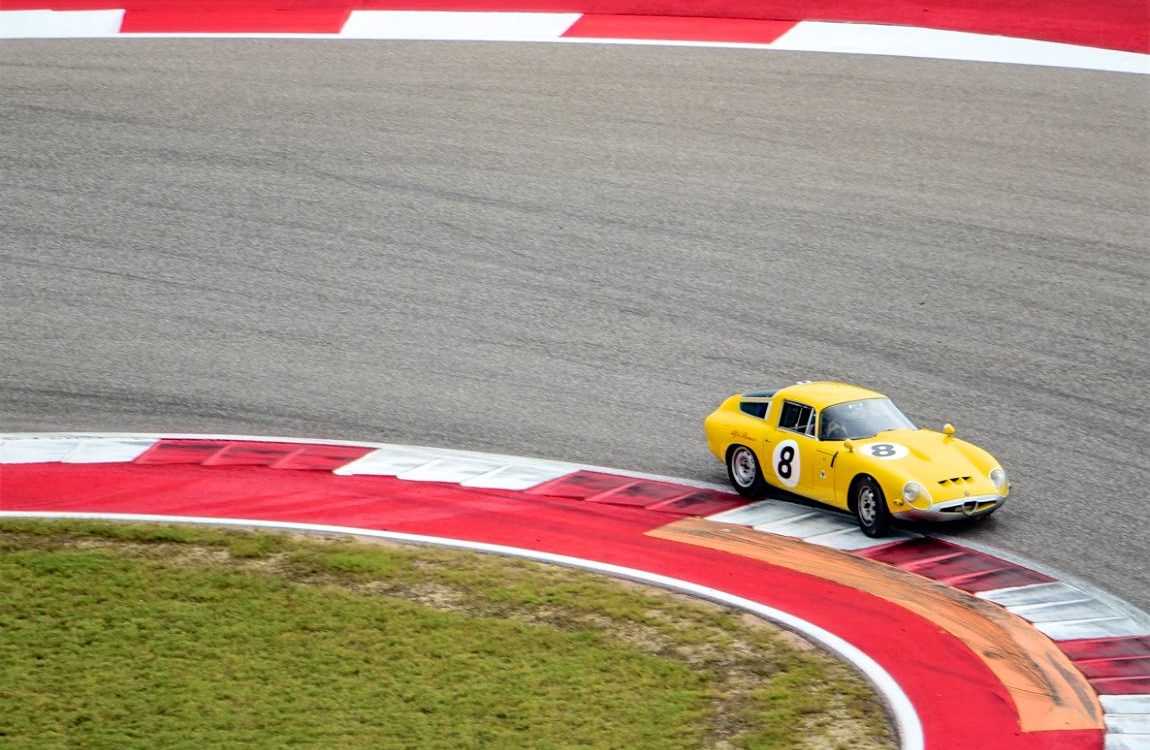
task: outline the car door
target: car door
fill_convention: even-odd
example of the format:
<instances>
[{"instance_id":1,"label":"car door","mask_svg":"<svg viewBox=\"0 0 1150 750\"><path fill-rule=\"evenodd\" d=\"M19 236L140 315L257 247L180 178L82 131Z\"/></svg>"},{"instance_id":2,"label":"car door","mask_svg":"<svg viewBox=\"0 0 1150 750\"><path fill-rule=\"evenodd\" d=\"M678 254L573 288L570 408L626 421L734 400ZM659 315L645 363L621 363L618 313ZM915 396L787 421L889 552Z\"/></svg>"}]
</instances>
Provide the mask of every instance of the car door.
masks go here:
<instances>
[{"instance_id":1,"label":"car door","mask_svg":"<svg viewBox=\"0 0 1150 750\"><path fill-rule=\"evenodd\" d=\"M775 436L771 450L769 472L772 482L805 497L825 502L833 497L833 477L828 468L832 456L821 450L817 436L818 411L812 406L795 400L786 400L779 406Z\"/></svg>"}]
</instances>

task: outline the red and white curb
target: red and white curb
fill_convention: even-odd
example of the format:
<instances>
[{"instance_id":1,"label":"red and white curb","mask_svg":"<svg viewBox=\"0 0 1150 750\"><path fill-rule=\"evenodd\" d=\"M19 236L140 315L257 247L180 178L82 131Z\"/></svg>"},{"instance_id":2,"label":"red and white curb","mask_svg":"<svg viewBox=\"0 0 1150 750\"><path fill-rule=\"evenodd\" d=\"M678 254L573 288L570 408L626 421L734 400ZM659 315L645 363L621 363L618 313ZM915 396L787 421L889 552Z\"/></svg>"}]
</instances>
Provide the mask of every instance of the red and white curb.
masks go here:
<instances>
[{"instance_id":1,"label":"red and white curb","mask_svg":"<svg viewBox=\"0 0 1150 750\"><path fill-rule=\"evenodd\" d=\"M1150 618L1136 610L1090 592L1090 586L1063 583L1061 574L1041 572L1038 564L1011 562L995 551L986 552L930 536L899 530L881 540L865 536L850 517L836 513L767 500L707 517L711 520L745 526L758 531L801 539L806 542L850 552L922 575L999 604L1029 622L1055 642L1085 639L1130 638L1150 636Z\"/></svg>"},{"instance_id":2,"label":"red and white curb","mask_svg":"<svg viewBox=\"0 0 1150 750\"><path fill-rule=\"evenodd\" d=\"M1106 750L1150 750L1150 617L1132 606L1081 582L1065 582L1066 576L1029 562L1010 561L996 551L976 548L900 530L895 533L895 541L865 537L851 518L826 511L770 501L764 501L708 517L712 520L749 527L757 531L799 538L806 542L854 553L921 575L998 604L1027 621L1055 642L1098 691L1106 723Z\"/></svg>"},{"instance_id":3,"label":"red and white curb","mask_svg":"<svg viewBox=\"0 0 1150 750\"><path fill-rule=\"evenodd\" d=\"M542 42L668 45L876 55L1047 66L1131 73L1150 74L1150 55L1078 45L965 32L877 24L771 20L592 15L578 13L370 10L352 10L335 29L323 20L312 27L293 25L291 32L278 29L276 20L270 20L259 30L222 30L191 22L160 23L151 26L126 23L126 10L0 10L0 38L102 38L201 37ZM225 16L221 28L229 28Z\"/></svg>"},{"instance_id":4,"label":"red and white curb","mask_svg":"<svg viewBox=\"0 0 1150 750\"><path fill-rule=\"evenodd\" d=\"M999 552L904 531L891 538L875 540L861 534L852 520L838 513L772 501L749 503L737 499L722 486L566 462L404 445L241 436L53 433L0 435L0 464L63 463L111 463L245 465L324 471L343 476L385 476L403 480L576 497L586 500L700 515L711 520L798 539L907 570L1000 605L1030 623L1056 643L1096 689L1105 714L1107 750L1150 749L1150 616L1106 593L1061 574ZM587 568L666 586L752 611L803 632L853 663L879 687L895 709L905 748L921 746L921 727L905 695L881 668L841 639L776 610L694 584L636 570L564 556L480 543L460 542L407 534L283 522L104 514L139 520L166 520L335 531L460 546ZM73 514L4 510L0 486L0 517L68 517Z\"/></svg>"}]
</instances>

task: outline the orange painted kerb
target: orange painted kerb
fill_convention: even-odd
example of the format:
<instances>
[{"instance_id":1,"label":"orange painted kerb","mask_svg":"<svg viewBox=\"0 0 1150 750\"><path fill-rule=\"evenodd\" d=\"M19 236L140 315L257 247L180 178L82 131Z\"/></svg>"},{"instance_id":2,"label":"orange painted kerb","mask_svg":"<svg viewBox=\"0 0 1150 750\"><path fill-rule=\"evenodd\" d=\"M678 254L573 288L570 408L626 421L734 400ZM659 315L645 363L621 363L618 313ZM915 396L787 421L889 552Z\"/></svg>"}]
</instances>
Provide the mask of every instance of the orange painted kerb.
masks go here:
<instances>
[{"instance_id":1,"label":"orange painted kerb","mask_svg":"<svg viewBox=\"0 0 1150 750\"><path fill-rule=\"evenodd\" d=\"M989 668L1003 684L1015 704L1023 732L1105 729L1102 710L1093 687L1052 641L1026 621L995 604L897 568L789 538L704 519L684 519L648 532L650 536L720 550L813 575L875 595L929 620L968 646Z\"/></svg>"}]
</instances>

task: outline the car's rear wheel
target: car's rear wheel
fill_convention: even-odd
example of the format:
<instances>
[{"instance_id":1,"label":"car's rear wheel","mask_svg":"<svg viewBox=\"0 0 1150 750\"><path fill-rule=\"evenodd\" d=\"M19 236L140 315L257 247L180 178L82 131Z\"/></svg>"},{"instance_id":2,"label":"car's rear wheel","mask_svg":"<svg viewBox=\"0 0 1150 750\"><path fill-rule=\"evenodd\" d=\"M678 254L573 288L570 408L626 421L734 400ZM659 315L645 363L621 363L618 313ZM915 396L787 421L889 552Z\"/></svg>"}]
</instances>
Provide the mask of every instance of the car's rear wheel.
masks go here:
<instances>
[{"instance_id":1,"label":"car's rear wheel","mask_svg":"<svg viewBox=\"0 0 1150 750\"><path fill-rule=\"evenodd\" d=\"M881 537L889 533L891 522L891 515L881 488L871 477L863 477L855 483L852 503L852 507L861 530L869 537Z\"/></svg>"},{"instance_id":2,"label":"car's rear wheel","mask_svg":"<svg viewBox=\"0 0 1150 750\"><path fill-rule=\"evenodd\" d=\"M740 495L749 498L761 497L767 489L760 465L755 454L750 448L740 445L734 445L727 452L727 466L729 478L733 486Z\"/></svg>"}]
</instances>

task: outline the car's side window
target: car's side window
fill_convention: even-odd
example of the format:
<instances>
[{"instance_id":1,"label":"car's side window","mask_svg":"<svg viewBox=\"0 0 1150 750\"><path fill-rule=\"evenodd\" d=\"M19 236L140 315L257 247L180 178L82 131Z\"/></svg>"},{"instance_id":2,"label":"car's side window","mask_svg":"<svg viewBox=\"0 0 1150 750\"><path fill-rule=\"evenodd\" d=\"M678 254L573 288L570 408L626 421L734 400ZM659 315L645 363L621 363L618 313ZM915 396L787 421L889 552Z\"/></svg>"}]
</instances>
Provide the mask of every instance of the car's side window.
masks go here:
<instances>
[{"instance_id":1,"label":"car's side window","mask_svg":"<svg viewBox=\"0 0 1150 750\"><path fill-rule=\"evenodd\" d=\"M811 436L815 434L817 415L814 409L807 405L795 402L785 401L781 410L778 428Z\"/></svg>"},{"instance_id":2,"label":"car's side window","mask_svg":"<svg viewBox=\"0 0 1150 750\"><path fill-rule=\"evenodd\" d=\"M757 418L761 419L765 417L770 402L768 401L740 401L740 410L744 413Z\"/></svg>"}]
</instances>

